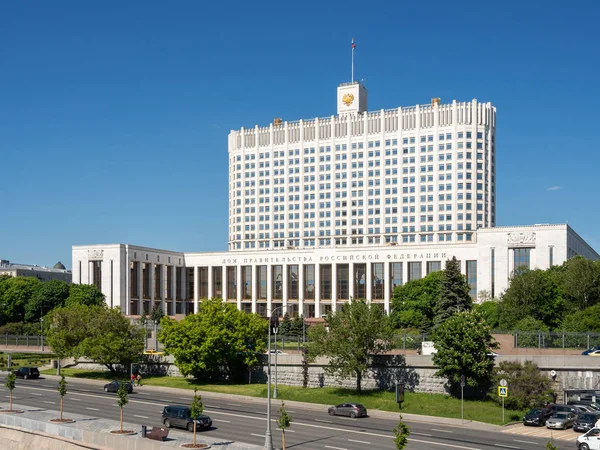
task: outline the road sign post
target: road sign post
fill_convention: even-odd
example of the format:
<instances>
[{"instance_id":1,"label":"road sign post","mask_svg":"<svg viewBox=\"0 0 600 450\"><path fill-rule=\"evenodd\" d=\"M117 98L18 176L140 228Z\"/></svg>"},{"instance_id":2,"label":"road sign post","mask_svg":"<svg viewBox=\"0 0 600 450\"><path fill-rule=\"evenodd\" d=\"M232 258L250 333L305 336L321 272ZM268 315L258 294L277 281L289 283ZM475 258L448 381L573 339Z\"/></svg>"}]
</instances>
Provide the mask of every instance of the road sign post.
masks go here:
<instances>
[{"instance_id":1,"label":"road sign post","mask_svg":"<svg viewBox=\"0 0 600 450\"><path fill-rule=\"evenodd\" d=\"M460 384L461 388L461 424L464 423L464 394L465 378L465 374L461 375L461 380Z\"/></svg>"},{"instance_id":2,"label":"road sign post","mask_svg":"<svg viewBox=\"0 0 600 450\"><path fill-rule=\"evenodd\" d=\"M502 424L506 423L505 422L505 411L504 400L508 395L508 389L507 382L505 379L501 379L499 383L498 390L498 396L500 396L502 401Z\"/></svg>"}]
</instances>

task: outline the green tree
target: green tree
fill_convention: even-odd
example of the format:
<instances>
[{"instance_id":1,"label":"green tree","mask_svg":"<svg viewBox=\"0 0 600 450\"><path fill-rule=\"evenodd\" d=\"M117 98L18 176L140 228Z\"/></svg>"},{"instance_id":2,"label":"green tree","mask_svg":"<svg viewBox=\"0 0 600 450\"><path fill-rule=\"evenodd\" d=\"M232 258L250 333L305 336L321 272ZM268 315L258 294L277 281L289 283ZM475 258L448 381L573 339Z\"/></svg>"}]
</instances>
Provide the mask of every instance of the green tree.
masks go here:
<instances>
[{"instance_id":1,"label":"green tree","mask_svg":"<svg viewBox=\"0 0 600 450\"><path fill-rule=\"evenodd\" d=\"M433 324L434 310L435 306L438 301L444 276L444 271L436 271L419 280L412 280L394 289L391 305L391 317L393 328L411 329L415 329L425 333L430 331Z\"/></svg>"},{"instance_id":2,"label":"green tree","mask_svg":"<svg viewBox=\"0 0 600 450\"><path fill-rule=\"evenodd\" d=\"M13 410L12 406L13 404L12 400L13 398L13 390L15 389L16 383L16 376L11 368L10 370L9 368L9 373L8 373L6 381L5 386L9 391L9 411Z\"/></svg>"},{"instance_id":3,"label":"green tree","mask_svg":"<svg viewBox=\"0 0 600 450\"><path fill-rule=\"evenodd\" d=\"M494 360L489 351L495 349L499 346L492 336L490 328L480 314L472 310L455 314L439 325L433 333L433 339L436 350L432 358L434 364L439 368L435 375L448 379L451 395L457 395L461 376L464 375L466 383L473 395L480 395L488 390L492 375L494 364Z\"/></svg>"},{"instance_id":4,"label":"green tree","mask_svg":"<svg viewBox=\"0 0 600 450\"><path fill-rule=\"evenodd\" d=\"M328 357L329 362L325 369L327 373L340 377L356 376L356 387L360 395L361 391L361 381L369 366L370 356L381 353L391 348L392 344L392 330L389 318L378 305L371 305L362 300L354 300L350 303L343 303L335 313L330 313L325 320L325 325L312 326L309 331L309 352L312 358L323 356Z\"/></svg>"},{"instance_id":5,"label":"green tree","mask_svg":"<svg viewBox=\"0 0 600 450\"><path fill-rule=\"evenodd\" d=\"M577 332L581 333L588 332L600 332L600 303L580 311L575 312L566 316L563 320L561 328L565 331L570 332Z\"/></svg>"},{"instance_id":6,"label":"green tree","mask_svg":"<svg viewBox=\"0 0 600 450\"><path fill-rule=\"evenodd\" d=\"M305 323L304 324L304 319L303 315L299 315L293 319L290 325L290 335L293 336L302 336Z\"/></svg>"},{"instance_id":7,"label":"green tree","mask_svg":"<svg viewBox=\"0 0 600 450\"><path fill-rule=\"evenodd\" d=\"M33 321L39 321L40 317L47 315L52 309L64 306L70 292L69 286L66 282L59 280L51 280L49 281L40 283L27 304L25 310L25 320L30 322Z\"/></svg>"},{"instance_id":8,"label":"green tree","mask_svg":"<svg viewBox=\"0 0 600 450\"><path fill-rule=\"evenodd\" d=\"M288 415L287 411L286 411L284 402L282 402L280 409L280 414L277 422L278 424L278 428L280 428L282 432L282 450L286 450L285 431L287 429L291 426L292 417Z\"/></svg>"},{"instance_id":9,"label":"green tree","mask_svg":"<svg viewBox=\"0 0 600 450\"><path fill-rule=\"evenodd\" d=\"M460 269L460 264L454 256L452 259L446 261L445 268L440 291L439 299L435 307L434 327L438 326L450 317L455 314L472 309L473 303L469 293L470 287Z\"/></svg>"},{"instance_id":10,"label":"green tree","mask_svg":"<svg viewBox=\"0 0 600 450\"><path fill-rule=\"evenodd\" d=\"M570 304L570 309L575 311L585 309L600 302L600 261L592 261L579 256L566 261L563 265L563 269L559 276L560 282L568 304Z\"/></svg>"},{"instance_id":11,"label":"green tree","mask_svg":"<svg viewBox=\"0 0 600 450\"><path fill-rule=\"evenodd\" d=\"M2 296L0 302L3 305L2 310L3 320L5 323L12 322L22 322L25 317L26 306L34 295L41 283L37 278L31 277L10 277L2 282L3 288Z\"/></svg>"},{"instance_id":12,"label":"green tree","mask_svg":"<svg viewBox=\"0 0 600 450\"><path fill-rule=\"evenodd\" d=\"M394 442L397 450L403 450L406 446L408 441L408 437L410 433L408 426L403 422L401 413L399 417L399 422L396 428L393 429L394 435Z\"/></svg>"},{"instance_id":13,"label":"green tree","mask_svg":"<svg viewBox=\"0 0 600 450\"><path fill-rule=\"evenodd\" d=\"M129 367L131 363L139 360L144 350L144 330L130 322L128 318L124 316L118 308L108 308L104 306L92 306L90 320L85 337L78 346L78 353L107 367L113 373L117 371L117 365L124 367Z\"/></svg>"},{"instance_id":14,"label":"green tree","mask_svg":"<svg viewBox=\"0 0 600 450\"><path fill-rule=\"evenodd\" d=\"M65 302L65 306L71 306L77 304L89 306L100 306L105 304L105 296L95 285L77 284L71 284L69 290L69 295Z\"/></svg>"},{"instance_id":15,"label":"green tree","mask_svg":"<svg viewBox=\"0 0 600 450\"><path fill-rule=\"evenodd\" d=\"M486 322L492 330L497 329L499 323L498 302L494 301L484 301L484 302L474 306L478 313L480 313Z\"/></svg>"},{"instance_id":16,"label":"green tree","mask_svg":"<svg viewBox=\"0 0 600 450\"><path fill-rule=\"evenodd\" d=\"M505 379L510 389L510 395L505 398L505 406L510 409L521 410L535 406L545 404L553 400L552 389L550 380L540 372L538 367L533 361L526 361L522 363L515 361L502 361L494 370L494 383L490 395L494 400L499 401L495 389L501 379Z\"/></svg>"},{"instance_id":17,"label":"green tree","mask_svg":"<svg viewBox=\"0 0 600 450\"><path fill-rule=\"evenodd\" d=\"M561 322L565 307L565 303L560 295L558 286L551 271L535 270L521 270L513 275L508 288L502 297L498 306L499 312L499 325L500 329L512 331L518 321L525 317L530 316L545 323L551 329L556 328Z\"/></svg>"},{"instance_id":18,"label":"green tree","mask_svg":"<svg viewBox=\"0 0 600 450\"><path fill-rule=\"evenodd\" d=\"M63 419L63 401L64 397L67 393L67 383L64 375L61 375L61 378L58 384L57 389L59 393L60 397L60 421L64 420Z\"/></svg>"},{"instance_id":19,"label":"green tree","mask_svg":"<svg viewBox=\"0 0 600 450\"><path fill-rule=\"evenodd\" d=\"M47 342L54 352L61 360L71 356L76 357L82 356L78 352L78 347L81 341L85 339L91 319L91 311L89 307L82 305L74 305L70 307L55 308L48 316L49 328L47 332Z\"/></svg>"},{"instance_id":20,"label":"green tree","mask_svg":"<svg viewBox=\"0 0 600 450\"><path fill-rule=\"evenodd\" d=\"M119 388L117 392L117 404L120 409L120 432L123 433L123 409L128 403L128 394L126 386L127 381L121 381Z\"/></svg>"},{"instance_id":21,"label":"green tree","mask_svg":"<svg viewBox=\"0 0 600 450\"><path fill-rule=\"evenodd\" d=\"M243 376L247 368L258 363L257 353L264 352L266 347L267 322L261 317L255 314L247 314L237 309L236 305L217 299L201 301L198 314L189 314L180 322L165 316L161 322L162 329L159 335L159 340L164 346L165 352L174 356L176 365L184 376L191 375L197 379L210 372L220 372L224 369L230 377Z\"/></svg>"},{"instance_id":22,"label":"green tree","mask_svg":"<svg viewBox=\"0 0 600 450\"><path fill-rule=\"evenodd\" d=\"M197 392L197 387L194 390L194 395L193 400L189 407L190 411L190 415L193 420L193 445L196 446L197 422L197 418L203 413L204 407L201 396Z\"/></svg>"},{"instance_id":23,"label":"green tree","mask_svg":"<svg viewBox=\"0 0 600 450\"><path fill-rule=\"evenodd\" d=\"M289 314L286 312L284 315L283 319L280 324L279 329L279 334L282 336L290 336L291 326L292 323Z\"/></svg>"},{"instance_id":24,"label":"green tree","mask_svg":"<svg viewBox=\"0 0 600 450\"><path fill-rule=\"evenodd\" d=\"M48 343L59 358L71 357L85 357L104 365L114 374L117 370L117 366L127 367L140 358L144 348L144 330L132 323L116 308L111 309L104 306L87 306L79 304L55 309L50 316L51 325L48 331Z\"/></svg>"}]
</instances>

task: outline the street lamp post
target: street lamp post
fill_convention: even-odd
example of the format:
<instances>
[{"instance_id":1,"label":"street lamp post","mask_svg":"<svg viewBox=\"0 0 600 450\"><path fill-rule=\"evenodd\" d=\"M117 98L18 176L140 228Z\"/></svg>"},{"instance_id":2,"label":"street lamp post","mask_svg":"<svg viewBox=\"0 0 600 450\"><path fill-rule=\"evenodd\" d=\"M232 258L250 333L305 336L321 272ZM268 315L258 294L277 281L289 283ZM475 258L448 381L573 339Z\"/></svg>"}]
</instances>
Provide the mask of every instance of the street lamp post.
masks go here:
<instances>
[{"instance_id":1,"label":"street lamp post","mask_svg":"<svg viewBox=\"0 0 600 450\"><path fill-rule=\"evenodd\" d=\"M267 380L267 425L265 437L265 450L273 450L273 446L271 428L271 322L273 313L277 311L278 309L283 308L283 305L274 309L269 315L268 345L268 357ZM275 328L275 333L278 328Z\"/></svg>"},{"instance_id":2,"label":"street lamp post","mask_svg":"<svg viewBox=\"0 0 600 450\"><path fill-rule=\"evenodd\" d=\"M278 397L277 382L277 363L278 357L277 342L277 334L278 328L274 328L275 342L275 377L273 394L273 398L277 399Z\"/></svg>"},{"instance_id":3,"label":"street lamp post","mask_svg":"<svg viewBox=\"0 0 600 450\"><path fill-rule=\"evenodd\" d=\"M43 318L41 315L40 319L41 333L41 351L44 352L44 343L43 326Z\"/></svg>"}]
</instances>

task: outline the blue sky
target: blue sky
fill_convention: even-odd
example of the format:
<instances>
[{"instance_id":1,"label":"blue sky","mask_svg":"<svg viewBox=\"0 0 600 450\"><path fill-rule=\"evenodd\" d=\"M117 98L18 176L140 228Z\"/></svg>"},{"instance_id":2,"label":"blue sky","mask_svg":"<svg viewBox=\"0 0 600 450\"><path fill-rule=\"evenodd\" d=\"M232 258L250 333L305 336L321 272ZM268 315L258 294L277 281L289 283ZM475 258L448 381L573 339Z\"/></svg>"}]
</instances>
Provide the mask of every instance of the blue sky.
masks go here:
<instances>
[{"instance_id":1,"label":"blue sky","mask_svg":"<svg viewBox=\"0 0 600 450\"><path fill-rule=\"evenodd\" d=\"M215 251L227 249L227 135L231 129L267 124L275 117L293 120L335 114L336 86L350 78L350 38L357 40L356 78L364 79L369 91L369 110L426 103L433 97L441 97L443 102L477 100L493 102L498 109L497 148L497 225L567 222L596 248L600 250L600 208L596 207L600 154L595 134L600 96L598 51L600 3L596 1L412 2L269 2L127 1L86 2L58 1L0 2L0 221L0 258L18 262L52 266L59 259L70 268L72 244L125 243L182 251Z\"/></svg>"}]
</instances>

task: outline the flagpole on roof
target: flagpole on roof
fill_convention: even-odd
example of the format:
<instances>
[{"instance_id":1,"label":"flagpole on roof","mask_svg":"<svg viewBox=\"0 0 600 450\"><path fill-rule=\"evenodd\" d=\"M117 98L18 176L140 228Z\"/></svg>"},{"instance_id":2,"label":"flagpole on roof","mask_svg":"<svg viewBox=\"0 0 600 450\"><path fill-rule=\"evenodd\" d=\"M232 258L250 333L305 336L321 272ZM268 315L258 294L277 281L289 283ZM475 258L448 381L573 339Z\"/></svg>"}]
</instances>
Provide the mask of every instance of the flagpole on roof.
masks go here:
<instances>
[{"instance_id":1,"label":"flagpole on roof","mask_svg":"<svg viewBox=\"0 0 600 450\"><path fill-rule=\"evenodd\" d=\"M352 38L352 55L351 74L351 82L355 81L354 80L354 58L355 48L356 46L354 42L354 38Z\"/></svg>"}]
</instances>

